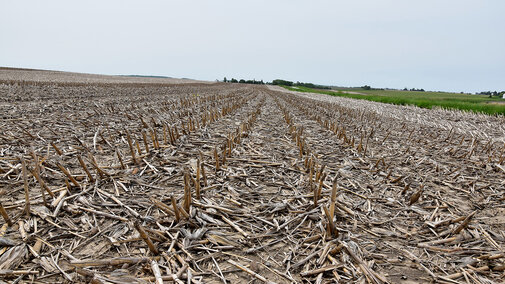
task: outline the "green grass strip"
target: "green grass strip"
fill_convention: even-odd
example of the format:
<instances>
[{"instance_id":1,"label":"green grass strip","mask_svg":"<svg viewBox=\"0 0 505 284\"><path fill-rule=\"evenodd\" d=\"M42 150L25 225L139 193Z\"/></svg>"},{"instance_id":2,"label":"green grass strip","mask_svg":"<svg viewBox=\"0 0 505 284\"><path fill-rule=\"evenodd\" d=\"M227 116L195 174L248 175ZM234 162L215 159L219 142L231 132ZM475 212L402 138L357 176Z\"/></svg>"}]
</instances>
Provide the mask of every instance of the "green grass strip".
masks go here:
<instances>
[{"instance_id":1,"label":"green grass strip","mask_svg":"<svg viewBox=\"0 0 505 284\"><path fill-rule=\"evenodd\" d=\"M373 101L398 105L414 105L423 108L431 109L436 106L446 109L456 109L465 111L469 111L477 113L483 113L491 115L505 115L505 100L500 98L491 98L480 95L462 94L458 93L438 92L398 91L400 90L363 90L359 89L329 90L314 89L305 87L299 87L281 86L292 91L316 93L349 98ZM361 94L346 93L348 92L356 92Z\"/></svg>"}]
</instances>

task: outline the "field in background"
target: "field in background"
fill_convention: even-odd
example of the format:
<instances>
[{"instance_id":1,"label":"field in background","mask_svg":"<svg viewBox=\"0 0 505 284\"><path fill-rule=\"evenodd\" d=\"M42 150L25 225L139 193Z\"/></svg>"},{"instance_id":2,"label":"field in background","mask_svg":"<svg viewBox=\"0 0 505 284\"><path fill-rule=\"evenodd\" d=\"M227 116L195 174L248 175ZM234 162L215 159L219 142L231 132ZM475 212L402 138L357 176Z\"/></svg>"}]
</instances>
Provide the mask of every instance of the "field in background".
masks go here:
<instances>
[{"instance_id":1,"label":"field in background","mask_svg":"<svg viewBox=\"0 0 505 284\"><path fill-rule=\"evenodd\" d=\"M296 87L282 86L290 91L308 92L317 93L372 101L386 103L401 105L415 105L419 107L430 109L434 107L440 107L448 109L456 109L468 111L479 112L493 115L498 114L505 114L505 100L498 98L490 98L485 96L443 92L430 92L410 91L388 90L365 90L357 88L344 88L336 90L327 90L315 89L304 87Z\"/></svg>"},{"instance_id":2,"label":"field in background","mask_svg":"<svg viewBox=\"0 0 505 284\"><path fill-rule=\"evenodd\" d=\"M150 76L132 75L128 76L116 75L106 75L69 72L46 70L20 68L0 67L0 84L15 84L19 85L42 84L56 84L60 85L65 84L160 84L158 85L169 84L196 83L211 83L207 81L202 81L180 78L173 78L158 76Z\"/></svg>"}]
</instances>

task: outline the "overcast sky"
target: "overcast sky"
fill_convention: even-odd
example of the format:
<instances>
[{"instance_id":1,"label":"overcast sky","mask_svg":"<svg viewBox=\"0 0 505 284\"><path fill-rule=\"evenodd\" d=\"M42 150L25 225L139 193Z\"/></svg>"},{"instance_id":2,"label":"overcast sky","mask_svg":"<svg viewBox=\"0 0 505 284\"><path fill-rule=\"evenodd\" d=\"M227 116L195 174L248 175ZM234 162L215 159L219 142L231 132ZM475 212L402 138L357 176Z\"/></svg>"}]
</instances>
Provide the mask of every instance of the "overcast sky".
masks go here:
<instances>
[{"instance_id":1,"label":"overcast sky","mask_svg":"<svg viewBox=\"0 0 505 284\"><path fill-rule=\"evenodd\" d=\"M0 66L23 67L105 74L147 74L210 80L226 78L262 79L268 81L278 78L290 80L344 86L402 87L455 91L505 90L505 0L433 0L281 1L221 1L217 0L153 1L14 1L0 0Z\"/></svg>"}]
</instances>

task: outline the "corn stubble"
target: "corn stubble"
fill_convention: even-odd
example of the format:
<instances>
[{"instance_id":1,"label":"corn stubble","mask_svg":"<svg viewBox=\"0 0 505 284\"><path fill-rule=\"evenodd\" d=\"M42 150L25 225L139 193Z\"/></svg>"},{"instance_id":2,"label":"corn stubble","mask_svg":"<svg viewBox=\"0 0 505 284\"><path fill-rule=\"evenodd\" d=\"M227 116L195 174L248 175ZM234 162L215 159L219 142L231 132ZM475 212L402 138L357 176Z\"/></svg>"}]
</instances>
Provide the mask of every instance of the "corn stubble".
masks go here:
<instances>
[{"instance_id":1,"label":"corn stubble","mask_svg":"<svg viewBox=\"0 0 505 284\"><path fill-rule=\"evenodd\" d=\"M413 109L384 112L379 104L363 105L344 98L321 99L279 92L267 87L238 84L101 84L6 81L0 84L5 103L13 110L3 114L0 138L0 174L3 178L0 193L0 213L4 222L0 228L0 276L10 281L119 283L172 282L240 283L255 280L270 283L321 283L336 280L343 283L398 283L406 278L414 282L499 281L505 268L503 249L505 244L498 222L491 218L502 211L505 170L505 143L496 132L489 131L484 135L456 123L451 127L432 124L442 114L475 125L488 118L472 114L438 111L419 113L417 120L400 120ZM39 94L30 99L25 93Z\"/></svg>"}]
</instances>

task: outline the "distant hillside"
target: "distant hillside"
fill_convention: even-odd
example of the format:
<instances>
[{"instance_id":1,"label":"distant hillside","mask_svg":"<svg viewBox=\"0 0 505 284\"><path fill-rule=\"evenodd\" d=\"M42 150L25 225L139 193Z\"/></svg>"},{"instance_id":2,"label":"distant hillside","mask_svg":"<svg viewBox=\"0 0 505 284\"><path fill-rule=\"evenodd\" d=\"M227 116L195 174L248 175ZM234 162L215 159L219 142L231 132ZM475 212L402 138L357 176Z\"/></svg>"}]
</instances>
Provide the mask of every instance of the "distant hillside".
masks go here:
<instances>
[{"instance_id":1,"label":"distant hillside","mask_svg":"<svg viewBox=\"0 0 505 284\"><path fill-rule=\"evenodd\" d=\"M144 84L172 84L195 83L215 83L208 81L203 81L187 79L181 79L163 76L143 75L106 75L70 72L22 68L2 67L0 65L0 83L11 83L19 81L29 82L60 83L83 83L87 84L92 83L121 84L123 83Z\"/></svg>"},{"instance_id":2,"label":"distant hillside","mask_svg":"<svg viewBox=\"0 0 505 284\"><path fill-rule=\"evenodd\" d=\"M148 78L164 78L173 79L173 77L164 76L148 75L120 75L118 76L131 77Z\"/></svg>"}]
</instances>

